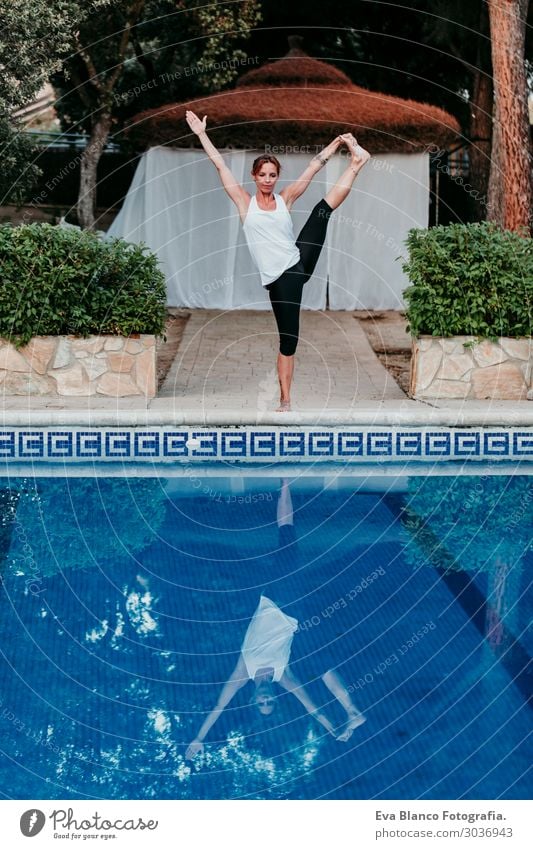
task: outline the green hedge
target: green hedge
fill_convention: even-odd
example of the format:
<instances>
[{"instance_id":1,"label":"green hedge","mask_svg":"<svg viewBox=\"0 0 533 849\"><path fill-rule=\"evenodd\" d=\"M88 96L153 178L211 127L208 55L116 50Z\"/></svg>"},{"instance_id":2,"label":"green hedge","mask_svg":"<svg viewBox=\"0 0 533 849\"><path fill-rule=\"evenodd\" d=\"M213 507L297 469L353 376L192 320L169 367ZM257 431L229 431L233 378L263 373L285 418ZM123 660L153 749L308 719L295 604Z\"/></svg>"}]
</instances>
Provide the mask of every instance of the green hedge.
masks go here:
<instances>
[{"instance_id":1,"label":"green hedge","mask_svg":"<svg viewBox=\"0 0 533 849\"><path fill-rule=\"evenodd\" d=\"M410 330L413 336L425 334L436 336L471 335L493 339L501 336L518 337L531 336L533 292L533 239L503 230L487 222L441 226L426 230L411 230L406 241L409 251L409 260L402 266L412 284L404 293L408 306L406 313Z\"/></svg>"},{"instance_id":2,"label":"green hedge","mask_svg":"<svg viewBox=\"0 0 533 849\"><path fill-rule=\"evenodd\" d=\"M94 233L44 224L31 224L17 227L0 225L0 335L18 346L25 344L35 335L68 335L113 334L127 336L134 333L163 334L166 311L166 292L164 276L158 267L157 258L144 247L128 243L118 239L104 241Z\"/></svg>"}]
</instances>

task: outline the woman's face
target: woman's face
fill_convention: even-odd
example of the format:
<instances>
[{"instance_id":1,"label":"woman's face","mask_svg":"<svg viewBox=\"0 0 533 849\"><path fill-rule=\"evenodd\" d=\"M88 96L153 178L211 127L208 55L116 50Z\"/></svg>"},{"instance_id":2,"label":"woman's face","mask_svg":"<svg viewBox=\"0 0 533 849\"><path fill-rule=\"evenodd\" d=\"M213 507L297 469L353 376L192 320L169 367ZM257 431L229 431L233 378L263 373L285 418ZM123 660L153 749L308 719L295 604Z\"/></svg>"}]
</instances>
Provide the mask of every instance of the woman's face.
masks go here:
<instances>
[{"instance_id":1,"label":"woman's face","mask_svg":"<svg viewBox=\"0 0 533 849\"><path fill-rule=\"evenodd\" d=\"M266 693L260 693L256 695L255 702L259 711L263 715L269 715L273 712L275 705L275 698L273 695Z\"/></svg>"},{"instance_id":2,"label":"woman's face","mask_svg":"<svg viewBox=\"0 0 533 849\"><path fill-rule=\"evenodd\" d=\"M278 179L278 173L276 167L273 163L264 163L256 174L251 174L256 184L258 189L265 193L272 192Z\"/></svg>"},{"instance_id":3,"label":"woman's face","mask_svg":"<svg viewBox=\"0 0 533 849\"><path fill-rule=\"evenodd\" d=\"M257 684L253 701L254 701L259 711L263 715L269 715L273 712L275 705L275 690L271 681L264 680Z\"/></svg>"}]
</instances>

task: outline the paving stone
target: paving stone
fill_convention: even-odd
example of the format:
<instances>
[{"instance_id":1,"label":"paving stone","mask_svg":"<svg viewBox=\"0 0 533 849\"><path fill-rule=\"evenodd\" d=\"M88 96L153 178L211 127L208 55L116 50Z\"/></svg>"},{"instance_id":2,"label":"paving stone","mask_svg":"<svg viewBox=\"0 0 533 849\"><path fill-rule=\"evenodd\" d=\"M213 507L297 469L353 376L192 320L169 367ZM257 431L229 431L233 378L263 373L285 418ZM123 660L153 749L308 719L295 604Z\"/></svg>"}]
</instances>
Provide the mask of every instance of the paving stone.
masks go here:
<instances>
[{"instance_id":1,"label":"paving stone","mask_svg":"<svg viewBox=\"0 0 533 849\"><path fill-rule=\"evenodd\" d=\"M189 406L203 405L203 398L209 398L209 404L218 407L229 402L236 407L254 405L261 409L272 409L278 402L278 389L276 373L277 335L270 312L237 311L199 311L192 314L187 324L177 356L160 393L162 397L176 395L179 387ZM373 399L388 396L404 399L405 395L389 375L373 352L361 327L348 312L328 313L305 311L301 314L300 342L296 357L294 389L295 405L301 397L308 408L342 409L362 398ZM313 389L311 398L307 398L305 385Z\"/></svg>"},{"instance_id":2,"label":"paving stone","mask_svg":"<svg viewBox=\"0 0 533 849\"><path fill-rule=\"evenodd\" d=\"M492 423L533 424L533 406L530 401L494 402L444 399L426 404L407 398L373 352L361 326L350 313L302 311L301 340L296 356L294 392L294 415L282 420L275 410L278 400L276 369L277 335L270 311L238 311L194 310L186 326L178 352L157 398L104 396L51 399L44 395L31 397L31 416L56 416L52 421L107 423L110 416L117 418L121 411L140 423L155 419L164 423L195 422L205 424L251 422L261 424L323 424L355 422L371 424L414 423ZM2 405L12 421L29 417L28 400L6 396ZM98 362L107 355L100 351L96 356Z\"/></svg>"}]
</instances>

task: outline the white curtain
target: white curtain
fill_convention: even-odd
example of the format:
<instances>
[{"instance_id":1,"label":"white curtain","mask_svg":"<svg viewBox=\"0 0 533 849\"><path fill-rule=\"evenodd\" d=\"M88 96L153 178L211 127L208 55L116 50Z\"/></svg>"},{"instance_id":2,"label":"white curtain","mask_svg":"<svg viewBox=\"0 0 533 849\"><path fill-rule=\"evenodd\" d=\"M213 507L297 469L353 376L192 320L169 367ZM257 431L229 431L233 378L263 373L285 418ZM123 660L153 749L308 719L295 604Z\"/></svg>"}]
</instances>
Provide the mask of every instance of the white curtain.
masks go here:
<instances>
[{"instance_id":1,"label":"white curtain","mask_svg":"<svg viewBox=\"0 0 533 849\"><path fill-rule=\"evenodd\" d=\"M216 170L202 151L153 147L142 156L122 208L108 232L108 236L119 236L129 241L146 243L158 256L167 281L167 305L223 309L270 309L270 303L248 251L237 209L222 188ZM324 309L329 286L329 305L331 309L374 308L399 309L402 305L401 293L407 282L395 257L404 250L403 242L409 227L427 227L429 167L427 155L379 155L357 177L356 187L330 219L326 244L312 277L304 289L303 308ZM323 197L347 164L347 158L338 155L318 175L291 210L296 237L313 206ZM254 155L241 150L221 151L236 179L252 194L254 185L249 172ZM283 169L277 191L301 174L313 155L309 154L279 154Z\"/></svg>"},{"instance_id":2,"label":"white curtain","mask_svg":"<svg viewBox=\"0 0 533 849\"><path fill-rule=\"evenodd\" d=\"M331 217L328 238L329 307L336 310L361 309L400 309L403 305L402 291L407 287L408 281L402 270L402 260L397 257L408 258L404 241L410 228L426 228L428 224L429 202L429 156L425 154L378 154L358 175L352 192ZM334 181L345 165L337 159L333 159L328 165L332 173L328 177Z\"/></svg>"}]
</instances>

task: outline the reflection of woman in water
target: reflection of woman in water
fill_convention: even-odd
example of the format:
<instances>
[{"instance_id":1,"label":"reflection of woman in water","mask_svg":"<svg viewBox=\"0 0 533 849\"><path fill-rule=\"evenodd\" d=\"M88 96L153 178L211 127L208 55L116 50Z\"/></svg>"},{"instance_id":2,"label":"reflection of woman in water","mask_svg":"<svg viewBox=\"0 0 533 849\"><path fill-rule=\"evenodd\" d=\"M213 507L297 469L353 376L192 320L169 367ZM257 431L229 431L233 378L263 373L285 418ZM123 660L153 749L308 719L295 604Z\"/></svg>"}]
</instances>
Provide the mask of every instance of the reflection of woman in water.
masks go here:
<instances>
[{"instance_id":1,"label":"reflection of woman in water","mask_svg":"<svg viewBox=\"0 0 533 849\"><path fill-rule=\"evenodd\" d=\"M332 669L327 670L320 678L343 707L347 716L346 725L339 735L328 718L321 712L290 668L289 663L292 641L299 622L286 614L272 601L263 595L245 634L238 661L229 679L222 689L215 707L210 713L186 751L186 758L192 758L203 749L203 740L222 712L238 691L251 679L255 685L254 702L262 715L270 715L275 708L275 695L274 682L295 696L318 722L339 741L348 741L355 728L365 721L365 717L357 710L338 674Z\"/></svg>"}]
</instances>

